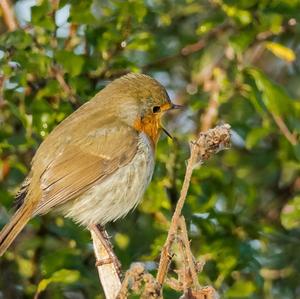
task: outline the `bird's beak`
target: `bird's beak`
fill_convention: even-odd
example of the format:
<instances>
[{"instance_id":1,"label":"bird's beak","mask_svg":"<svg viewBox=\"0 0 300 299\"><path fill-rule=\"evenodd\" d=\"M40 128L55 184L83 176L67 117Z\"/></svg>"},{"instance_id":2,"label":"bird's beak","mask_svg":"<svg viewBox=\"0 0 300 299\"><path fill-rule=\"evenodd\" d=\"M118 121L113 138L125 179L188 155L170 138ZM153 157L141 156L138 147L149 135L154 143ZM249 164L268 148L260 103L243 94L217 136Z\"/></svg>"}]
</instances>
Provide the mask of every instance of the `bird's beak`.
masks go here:
<instances>
[{"instance_id":1,"label":"bird's beak","mask_svg":"<svg viewBox=\"0 0 300 299\"><path fill-rule=\"evenodd\" d=\"M165 103L162 107L161 105L161 110L163 111L167 111L172 110L185 108L184 107L183 105L178 105L171 102L170 102L166 104ZM171 139L173 139L172 135L162 126L161 127L161 128L166 135Z\"/></svg>"},{"instance_id":2,"label":"bird's beak","mask_svg":"<svg viewBox=\"0 0 300 299\"><path fill-rule=\"evenodd\" d=\"M161 128L166 135L171 139L173 139L173 137L162 125Z\"/></svg>"},{"instance_id":3,"label":"bird's beak","mask_svg":"<svg viewBox=\"0 0 300 299\"><path fill-rule=\"evenodd\" d=\"M180 105L172 103L171 104L170 110L181 109L185 108L184 107L183 105Z\"/></svg>"},{"instance_id":4,"label":"bird's beak","mask_svg":"<svg viewBox=\"0 0 300 299\"><path fill-rule=\"evenodd\" d=\"M168 102L170 103L167 103L161 106L161 111L164 112L177 109L181 109L185 107L181 105L173 104L172 102Z\"/></svg>"}]
</instances>

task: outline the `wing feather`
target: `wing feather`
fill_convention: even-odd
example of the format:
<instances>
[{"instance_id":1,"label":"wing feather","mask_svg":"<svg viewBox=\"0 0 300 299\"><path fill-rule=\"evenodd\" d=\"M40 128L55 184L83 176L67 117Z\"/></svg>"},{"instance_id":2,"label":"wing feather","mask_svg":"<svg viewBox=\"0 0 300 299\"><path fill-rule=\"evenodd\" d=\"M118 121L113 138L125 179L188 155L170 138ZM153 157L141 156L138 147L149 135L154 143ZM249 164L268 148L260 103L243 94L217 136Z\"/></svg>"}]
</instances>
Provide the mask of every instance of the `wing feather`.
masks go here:
<instances>
[{"instance_id":1,"label":"wing feather","mask_svg":"<svg viewBox=\"0 0 300 299\"><path fill-rule=\"evenodd\" d=\"M124 166L131 161L137 152L138 140L138 133L133 129L122 123L115 121L105 126L97 127L81 138L69 138L62 148L61 147L52 159L47 159L49 162L41 174L40 178L42 193L42 198L34 214L41 214L46 213L51 209L78 197L91 187L112 174L119 168Z\"/></svg>"}]
</instances>

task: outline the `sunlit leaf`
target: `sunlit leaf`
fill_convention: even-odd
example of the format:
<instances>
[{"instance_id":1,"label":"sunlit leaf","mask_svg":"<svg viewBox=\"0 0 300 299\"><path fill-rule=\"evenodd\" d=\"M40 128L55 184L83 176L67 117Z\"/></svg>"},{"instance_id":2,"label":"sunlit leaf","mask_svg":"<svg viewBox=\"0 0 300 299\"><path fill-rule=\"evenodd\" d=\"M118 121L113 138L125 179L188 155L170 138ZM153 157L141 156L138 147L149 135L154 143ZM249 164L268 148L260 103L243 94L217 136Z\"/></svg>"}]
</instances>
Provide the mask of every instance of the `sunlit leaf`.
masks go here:
<instances>
[{"instance_id":1,"label":"sunlit leaf","mask_svg":"<svg viewBox=\"0 0 300 299\"><path fill-rule=\"evenodd\" d=\"M296 196L285 205L281 213L281 221L283 226L287 229L291 229L295 228L300 227L300 196Z\"/></svg>"},{"instance_id":2,"label":"sunlit leaf","mask_svg":"<svg viewBox=\"0 0 300 299\"><path fill-rule=\"evenodd\" d=\"M239 280L235 282L233 286L226 292L226 298L248 298L252 295L255 290L255 286L253 282L249 281L244 281L246 280L239 279Z\"/></svg>"},{"instance_id":3,"label":"sunlit leaf","mask_svg":"<svg viewBox=\"0 0 300 299\"><path fill-rule=\"evenodd\" d=\"M44 279L39 282L37 289L37 293L39 293L43 291L47 288L50 283L55 283L70 284L75 282L79 280L80 275L79 271L75 270L61 269L60 271L54 272L50 278Z\"/></svg>"},{"instance_id":4,"label":"sunlit leaf","mask_svg":"<svg viewBox=\"0 0 300 299\"><path fill-rule=\"evenodd\" d=\"M276 56L288 62L293 62L296 58L295 52L291 49L281 44L274 42L266 42L265 45L266 48L270 51Z\"/></svg>"},{"instance_id":5,"label":"sunlit leaf","mask_svg":"<svg viewBox=\"0 0 300 299\"><path fill-rule=\"evenodd\" d=\"M279 115L285 115L292 112L292 99L288 95L282 86L279 85L270 80L263 72L259 70L251 67L248 71L255 81L257 87L261 93L263 102L268 110L272 113Z\"/></svg>"}]
</instances>

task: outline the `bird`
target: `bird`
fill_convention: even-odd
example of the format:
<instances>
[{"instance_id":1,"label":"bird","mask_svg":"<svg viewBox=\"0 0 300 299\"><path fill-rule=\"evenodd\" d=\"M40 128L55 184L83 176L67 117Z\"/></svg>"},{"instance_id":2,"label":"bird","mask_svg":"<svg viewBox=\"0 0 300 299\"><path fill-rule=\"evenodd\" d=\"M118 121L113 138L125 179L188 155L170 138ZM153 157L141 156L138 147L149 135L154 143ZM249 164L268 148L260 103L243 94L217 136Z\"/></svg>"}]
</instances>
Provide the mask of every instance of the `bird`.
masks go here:
<instances>
[{"instance_id":1,"label":"bird","mask_svg":"<svg viewBox=\"0 0 300 299\"><path fill-rule=\"evenodd\" d=\"M152 178L155 162L155 152L158 140L162 130L161 119L164 112L182 107L172 103L166 90L156 79L144 74L130 73L113 81L100 91L90 100L85 103L54 128L40 145L31 162L31 168L19 191L16 196L16 211L0 233L0 256L2 256L30 219L38 215L42 215L53 211L73 220L80 225L86 227L97 224L103 226L107 223L123 217L131 210L137 206Z\"/></svg>"}]
</instances>

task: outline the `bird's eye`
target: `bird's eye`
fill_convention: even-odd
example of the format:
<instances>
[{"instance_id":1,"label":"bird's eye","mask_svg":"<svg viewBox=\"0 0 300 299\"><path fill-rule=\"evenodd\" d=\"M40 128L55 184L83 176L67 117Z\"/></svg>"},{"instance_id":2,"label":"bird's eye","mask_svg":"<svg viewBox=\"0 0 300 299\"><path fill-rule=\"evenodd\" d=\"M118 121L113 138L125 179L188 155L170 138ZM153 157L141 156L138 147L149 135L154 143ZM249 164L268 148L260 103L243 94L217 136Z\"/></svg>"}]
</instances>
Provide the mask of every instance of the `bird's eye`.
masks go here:
<instances>
[{"instance_id":1,"label":"bird's eye","mask_svg":"<svg viewBox=\"0 0 300 299\"><path fill-rule=\"evenodd\" d=\"M152 109L153 113L157 113L160 112L161 109L160 106L154 106Z\"/></svg>"}]
</instances>

